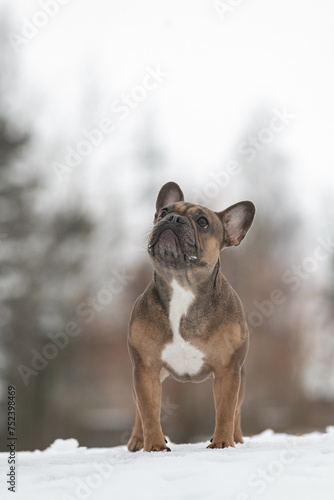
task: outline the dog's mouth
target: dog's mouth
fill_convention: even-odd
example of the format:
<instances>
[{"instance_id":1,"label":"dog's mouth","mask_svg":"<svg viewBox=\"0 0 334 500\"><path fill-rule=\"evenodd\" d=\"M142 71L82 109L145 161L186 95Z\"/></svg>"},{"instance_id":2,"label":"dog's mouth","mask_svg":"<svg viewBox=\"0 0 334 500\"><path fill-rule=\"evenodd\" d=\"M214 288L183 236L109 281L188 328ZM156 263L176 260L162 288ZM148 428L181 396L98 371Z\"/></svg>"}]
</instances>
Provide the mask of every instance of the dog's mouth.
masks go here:
<instances>
[{"instance_id":1,"label":"dog's mouth","mask_svg":"<svg viewBox=\"0 0 334 500\"><path fill-rule=\"evenodd\" d=\"M149 240L148 251L153 258L163 262L168 266L177 267L182 264L187 263L194 263L198 260L195 242L195 236L193 230L188 227L181 231L178 227L172 224L164 223L163 225L154 227Z\"/></svg>"}]
</instances>

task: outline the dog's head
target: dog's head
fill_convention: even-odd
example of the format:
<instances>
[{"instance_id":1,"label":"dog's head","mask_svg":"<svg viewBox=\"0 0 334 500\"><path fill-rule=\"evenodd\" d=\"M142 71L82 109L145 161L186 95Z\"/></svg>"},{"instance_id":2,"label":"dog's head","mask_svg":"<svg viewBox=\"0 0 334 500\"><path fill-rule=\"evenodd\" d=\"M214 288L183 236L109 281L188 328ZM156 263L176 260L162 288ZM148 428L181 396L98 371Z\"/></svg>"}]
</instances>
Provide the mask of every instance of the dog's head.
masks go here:
<instances>
[{"instance_id":1,"label":"dog's head","mask_svg":"<svg viewBox=\"0 0 334 500\"><path fill-rule=\"evenodd\" d=\"M240 202L220 212L214 212L203 206L185 202L182 191L177 183L169 182L162 187L157 197L154 224L148 243L148 250L154 266L158 271L164 268L174 269L179 271L183 269L212 269L218 261L220 251L227 246L238 246L245 236L253 221L255 213L255 205L249 201Z\"/></svg>"}]
</instances>

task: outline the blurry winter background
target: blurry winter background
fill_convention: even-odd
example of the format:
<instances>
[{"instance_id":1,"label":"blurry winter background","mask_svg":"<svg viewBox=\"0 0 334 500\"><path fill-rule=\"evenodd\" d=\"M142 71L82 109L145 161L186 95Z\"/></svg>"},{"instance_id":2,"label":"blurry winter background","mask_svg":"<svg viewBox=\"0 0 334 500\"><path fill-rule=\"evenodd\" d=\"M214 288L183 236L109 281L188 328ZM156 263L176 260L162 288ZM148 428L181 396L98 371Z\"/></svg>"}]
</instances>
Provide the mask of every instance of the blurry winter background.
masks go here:
<instances>
[{"instance_id":1,"label":"blurry winter background","mask_svg":"<svg viewBox=\"0 0 334 500\"><path fill-rule=\"evenodd\" d=\"M246 1L176 0L0 0L0 359L2 431L5 435L7 385L16 385L18 412L18 449L46 448L55 438L75 437L85 446L108 446L126 443L133 422L132 375L126 344L127 321L134 301L153 275L144 246L151 226L157 192L164 182L174 180L180 184L187 198L218 210L243 199L250 199L258 206L255 224L241 247L222 252L223 270L242 299L251 330L251 345L247 363L247 389L243 412L243 429L249 435L270 427L278 431L302 433L334 422L334 259L333 88L334 10L332 0L250 0ZM211 380L202 384L181 384L169 379L164 385L162 415L164 432L175 442L197 441L211 436L214 420Z\"/></svg>"}]
</instances>

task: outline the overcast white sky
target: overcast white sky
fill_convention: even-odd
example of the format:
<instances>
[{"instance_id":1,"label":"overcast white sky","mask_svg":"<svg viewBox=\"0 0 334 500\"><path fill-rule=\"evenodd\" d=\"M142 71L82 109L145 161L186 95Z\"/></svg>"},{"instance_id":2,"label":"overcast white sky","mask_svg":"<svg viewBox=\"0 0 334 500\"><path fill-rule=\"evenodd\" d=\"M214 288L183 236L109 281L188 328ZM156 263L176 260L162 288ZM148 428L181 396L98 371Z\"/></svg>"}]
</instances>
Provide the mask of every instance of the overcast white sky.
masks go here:
<instances>
[{"instance_id":1,"label":"overcast white sky","mask_svg":"<svg viewBox=\"0 0 334 500\"><path fill-rule=\"evenodd\" d=\"M330 0L245 0L225 13L224 20L219 16L211 0L67 0L53 0L60 9L18 52L27 88L35 88L35 120L46 143L60 132L71 141L74 133L97 123L105 116L113 117L111 103L140 84L147 73L147 66L158 66L169 75L145 99L116 130L111 149L105 146L94 156L85 178L94 196L111 176L106 156L121 157L125 148L131 148L127 141L132 129L149 111L153 112L155 127L168 155L167 178L182 181L192 173L194 184L205 182L209 171L220 169L235 156L236 148L256 114L263 108L267 113L275 107L293 112L297 118L281 133L275 135L274 143L291 157L297 189L312 206L317 202L321 189L334 187L333 160L334 73L333 68L334 28L334 3ZM0 0L0 5L8 5L12 12L13 32L20 35L27 21L34 21L47 0ZM82 100L88 91L93 100L87 104L88 112L82 109ZM55 159L62 160L61 151Z\"/></svg>"}]
</instances>

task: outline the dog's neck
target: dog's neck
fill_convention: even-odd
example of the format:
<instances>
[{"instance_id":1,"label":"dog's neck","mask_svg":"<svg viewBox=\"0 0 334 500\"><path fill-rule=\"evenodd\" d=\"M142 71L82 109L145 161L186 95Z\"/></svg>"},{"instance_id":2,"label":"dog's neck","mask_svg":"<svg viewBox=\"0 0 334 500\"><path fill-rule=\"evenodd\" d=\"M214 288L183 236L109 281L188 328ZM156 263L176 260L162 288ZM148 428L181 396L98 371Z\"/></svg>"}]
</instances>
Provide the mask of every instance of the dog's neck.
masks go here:
<instances>
[{"instance_id":1,"label":"dog's neck","mask_svg":"<svg viewBox=\"0 0 334 500\"><path fill-rule=\"evenodd\" d=\"M154 283L161 303L167 308L171 300L173 293L173 286L175 289L175 283L186 291L191 291L195 298L200 297L204 294L208 296L212 295L212 299L217 292L216 285L218 276L222 274L220 271L220 259L218 259L212 271L209 275L207 274L199 279L199 277L190 272L174 272L168 277L163 276L155 271L154 274Z\"/></svg>"}]
</instances>

